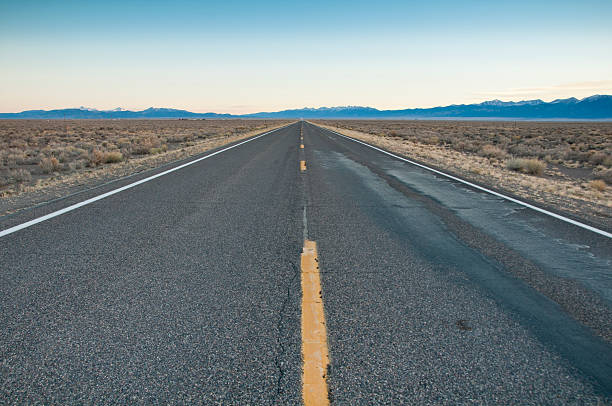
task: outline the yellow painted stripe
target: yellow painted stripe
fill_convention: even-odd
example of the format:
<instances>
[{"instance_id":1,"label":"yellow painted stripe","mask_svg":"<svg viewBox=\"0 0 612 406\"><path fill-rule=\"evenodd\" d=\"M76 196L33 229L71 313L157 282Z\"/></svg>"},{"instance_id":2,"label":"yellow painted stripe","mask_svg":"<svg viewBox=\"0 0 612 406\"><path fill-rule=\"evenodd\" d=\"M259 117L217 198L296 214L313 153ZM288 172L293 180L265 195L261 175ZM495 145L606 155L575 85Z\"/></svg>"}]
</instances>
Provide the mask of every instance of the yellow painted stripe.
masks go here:
<instances>
[{"instance_id":1,"label":"yellow painted stripe","mask_svg":"<svg viewBox=\"0 0 612 406\"><path fill-rule=\"evenodd\" d=\"M305 406L329 405L327 382L327 372L329 361L326 330L316 246L316 242L305 239L301 260L302 310L301 328L302 332L302 344L303 366L302 382L303 386L303 399Z\"/></svg>"},{"instance_id":2,"label":"yellow painted stripe","mask_svg":"<svg viewBox=\"0 0 612 406\"><path fill-rule=\"evenodd\" d=\"M302 143L300 146L301 149L304 149L304 145Z\"/></svg>"},{"instance_id":3,"label":"yellow painted stripe","mask_svg":"<svg viewBox=\"0 0 612 406\"><path fill-rule=\"evenodd\" d=\"M306 162L303 160L301 160L300 163L300 170L302 171L306 171Z\"/></svg>"}]
</instances>

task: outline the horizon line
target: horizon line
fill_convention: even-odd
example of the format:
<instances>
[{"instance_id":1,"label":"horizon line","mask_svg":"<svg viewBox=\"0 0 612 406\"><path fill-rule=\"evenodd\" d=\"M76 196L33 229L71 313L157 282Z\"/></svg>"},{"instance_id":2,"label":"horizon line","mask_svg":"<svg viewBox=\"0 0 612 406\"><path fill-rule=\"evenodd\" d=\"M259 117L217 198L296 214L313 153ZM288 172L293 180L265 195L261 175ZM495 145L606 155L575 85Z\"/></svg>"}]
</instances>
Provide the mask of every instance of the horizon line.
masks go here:
<instances>
[{"instance_id":1,"label":"horizon line","mask_svg":"<svg viewBox=\"0 0 612 406\"><path fill-rule=\"evenodd\" d=\"M207 114L230 115L238 116L245 115L267 113L271 113L294 110L313 109L347 108L354 107L375 109L379 111L409 110L412 109L428 109L467 105L476 105L488 102L493 102L497 101L507 103L516 103L534 101L541 101L545 103L550 103L554 101L561 100L575 99L580 101L597 96L612 96L607 94L597 94L580 98L573 96L562 98L552 98L548 100L541 98L516 100L504 100L499 98L489 99L477 102L467 103L455 103L444 105L436 105L424 107L416 107L382 108L365 105L342 105L328 106L322 105L318 107L308 107L310 106L281 108L277 110L261 110L245 113L230 113L196 109L169 107L159 107L151 106L144 108L126 108L118 106L114 108L103 109L85 106L82 105L78 107L35 108L18 111L8 112L0 112L0 114L19 114L24 112L35 111L75 110L106 112L120 111L141 112L150 109L165 109L185 111L196 114Z\"/></svg>"}]
</instances>

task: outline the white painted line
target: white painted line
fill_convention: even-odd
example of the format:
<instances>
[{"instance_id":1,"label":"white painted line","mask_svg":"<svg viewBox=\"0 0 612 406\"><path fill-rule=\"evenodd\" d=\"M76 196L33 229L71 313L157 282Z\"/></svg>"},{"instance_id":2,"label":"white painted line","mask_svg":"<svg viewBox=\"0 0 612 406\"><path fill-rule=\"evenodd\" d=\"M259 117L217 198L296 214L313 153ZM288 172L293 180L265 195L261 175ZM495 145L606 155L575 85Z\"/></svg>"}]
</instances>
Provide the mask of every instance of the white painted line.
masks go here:
<instances>
[{"instance_id":1,"label":"white painted line","mask_svg":"<svg viewBox=\"0 0 612 406\"><path fill-rule=\"evenodd\" d=\"M555 218L612 239L612 233L607 232L552 212L519 200L494 191L440 171L410 160L394 154L359 140L346 136L335 131L314 125L317 127L335 134L355 142L366 146L395 158L409 163L448 178L467 185L479 190L496 196Z\"/></svg>"},{"instance_id":2,"label":"white painted line","mask_svg":"<svg viewBox=\"0 0 612 406\"><path fill-rule=\"evenodd\" d=\"M196 163L259 138L292 125L294 123L272 130L223 149L170 169L132 183L97 196L45 215L7 229L0 232L0 238L10 234L66 213L126 190L178 170Z\"/></svg>"}]
</instances>

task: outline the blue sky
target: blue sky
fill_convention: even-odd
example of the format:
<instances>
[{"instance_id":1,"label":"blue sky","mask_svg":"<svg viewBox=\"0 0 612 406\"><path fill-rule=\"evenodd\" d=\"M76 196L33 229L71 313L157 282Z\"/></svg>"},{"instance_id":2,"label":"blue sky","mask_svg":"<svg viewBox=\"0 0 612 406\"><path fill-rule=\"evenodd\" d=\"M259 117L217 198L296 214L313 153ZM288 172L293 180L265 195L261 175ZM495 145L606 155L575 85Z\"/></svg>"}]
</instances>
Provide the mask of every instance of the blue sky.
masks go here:
<instances>
[{"instance_id":1,"label":"blue sky","mask_svg":"<svg viewBox=\"0 0 612 406\"><path fill-rule=\"evenodd\" d=\"M266 111L307 106L366 105L381 108L421 107L474 102L495 98L506 100L587 96L596 93L612 94L612 1L430 1L250 2L233 0L220 2L184 1L14 1L0 0L0 111L5 112L36 108L90 107L139 109L154 106L185 108L193 111L240 112Z\"/></svg>"}]
</instances>

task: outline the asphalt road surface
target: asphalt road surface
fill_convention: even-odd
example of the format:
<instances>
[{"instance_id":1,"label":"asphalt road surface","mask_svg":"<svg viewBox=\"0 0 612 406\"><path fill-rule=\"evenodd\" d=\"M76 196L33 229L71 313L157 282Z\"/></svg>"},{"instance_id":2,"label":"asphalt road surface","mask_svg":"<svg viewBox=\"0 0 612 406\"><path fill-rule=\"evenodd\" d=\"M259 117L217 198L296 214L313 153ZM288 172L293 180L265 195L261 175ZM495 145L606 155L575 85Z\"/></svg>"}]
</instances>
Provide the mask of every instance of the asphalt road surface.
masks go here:
<instances>
[{"instance_id":1,"label":"asphalt road surface","mask_svg":"<svg viewBox=\"0 0 612 406\"><path fill-rule=\"evenodd\" d=\"M330 363L326 374L328 395L332 404L606 404L612 396L612 240L423 170L306 122L299 122L107 197L0 237L0 403L83 404L296 404L302 403L302 354L300 256L306 239L316 242ZM0 219L2 231L157 173L160 169Z\"/></svg>"}]
</instances>

